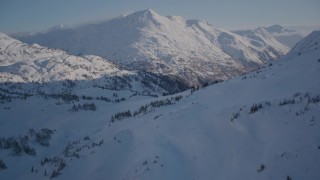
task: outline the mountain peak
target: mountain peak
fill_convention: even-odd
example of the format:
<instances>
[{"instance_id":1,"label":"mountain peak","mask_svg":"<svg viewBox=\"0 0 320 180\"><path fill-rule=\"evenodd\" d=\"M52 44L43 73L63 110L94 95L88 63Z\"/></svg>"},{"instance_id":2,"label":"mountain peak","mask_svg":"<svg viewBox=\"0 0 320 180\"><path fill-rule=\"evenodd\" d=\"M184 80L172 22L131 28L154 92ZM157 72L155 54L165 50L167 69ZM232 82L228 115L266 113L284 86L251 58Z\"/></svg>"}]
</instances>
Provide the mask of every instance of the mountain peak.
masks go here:
<instances>
[{"instance_id":1,"label":"mountain peak","mask_svg":"<svg viewBox=\"0 0 320 180\"><path fill-rule=\"evenodd\" d=\"M129 22L136 22L141 25L150 24L156 24L158 25L163 23L163 18L165 18L154 11L155 10L150 9L146 9L141 11L135 12L126 16L124 19L129 20Z\"/></svg>"},{"instance_id":2,"label":"mountain peak","mask_svg":"<svg viewBox=\"0 0 320 180\"><path fill-rule=\"evenodd\" d=\"M261 66L262 64L275 59L287 52L287 48L270 37L266 31L261 28L260 33L253 32L247 36L243 36L235 34L226 30L220 30L216 29L205 21L195 20L186 20L180 17L158 15L153 9L148 9L140 11L99 24L82 27L56 33L48 33L47 35L23 37L19 38L29 43L36 43L54 48L62 48L73 54L92 54L104 57L131 69L136 69L148 71L179 79L182 82L188 86L200 85L206 82L210 83L218 79L225 79Z\"/></svg>"},{"instance_id":3,"label":"mountain peak","mask_svg":"<svg viewBox=\"0 0 320 180\"><path fill-rule=\"evenodd\" d=\"M132 14L133 15L141 16L148 17L160 16L157 12L151 9L145 9L147 10L138 11Z\"/></svg>"},{"instance_id":4,"label":"mountain peak","mask_svg":"<svg viewBox=\"0 0 320 180\"><path fill-rule=\"evenodd\" d=\"M149 9L144 10L144 12L154 14L154 13L157 14L153 9L147 8Z\"/></svg>"},{"instance_id":5,"label":"mountain peak","mask_svg":"<svg viewBox=\"0 0 320 180\"><path fill-rule=\"evenodd\" d=\"M271 26L266 28L267 31L271 33L281 33L283 30L285 28L278 24L274 25Z\"/></svg>"},{"instance_id":6,"label":"mountain peak","mask_svg":"<svg viewBox=\"0 0 320 180\"><path fill-rule=\"evenodd\" d=\"M276 25L269 26L268 28L281 29L285 28L284 27L278 24L274 24Z\"/></svg>"},{"instance_id":7,"label":"mountain peak","mask_svg":"<svg viewBox=\"0 0 320 180\"><path fill-rule=\"evenodd\" d=\"M56 25L50 28L43 32L48 32L60 30L67 29L67 26L66 26L62 24L58 24L60 25Z\"/></svg>"},{"instance_id":8,"label":"mountain peak","mask_svg":"<svg viewBox=\"0 0 320 180\"><path fill-rule=\"evenodd\" d=\"M264 28L270 33L275 33L290 32L294 32L294 30L285 29L284 27L278 24L276 24L269 27Z\"/></svg>"}]
</instances>

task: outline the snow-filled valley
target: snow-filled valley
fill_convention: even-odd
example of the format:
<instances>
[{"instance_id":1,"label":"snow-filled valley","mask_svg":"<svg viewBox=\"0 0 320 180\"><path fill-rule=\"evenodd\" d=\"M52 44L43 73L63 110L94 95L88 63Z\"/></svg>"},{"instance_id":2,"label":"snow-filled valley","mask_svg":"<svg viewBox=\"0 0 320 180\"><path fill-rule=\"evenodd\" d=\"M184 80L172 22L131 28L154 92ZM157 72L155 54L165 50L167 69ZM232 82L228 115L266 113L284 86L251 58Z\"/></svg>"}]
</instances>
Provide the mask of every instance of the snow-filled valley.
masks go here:
<instances>
[{"instance_id":1,"label":"snow-filled valley","mask_svg":"<svg viewBox=\"0 0 320 180\"><path fill-rule=\"evenodd\" d=\"M143 71L124 70L107 60L94 56L81 57L70 55L62 51L45 48L38 45L27 45L1 34L0 101L0 179L170 179L319 179L320 155L320 30L309 35L294 47L288 54L277 61L273 61L260 68L246 74L201 88L196 87L182 92L166 96L160 96L168 91L159 84L162 79L155 75L146 83L140 81L149 76ZM122 77L133 73L137 78L124 78L123 88L111 87L115 81L113 76ZM77 77L83 77L82 82L74 83ZM168 80L168 84L176 84L173 80ZM101 81L94 82L94 78L101 78ZM60 82L51 84L52 80Z\"/></svg>"}]
</instances>

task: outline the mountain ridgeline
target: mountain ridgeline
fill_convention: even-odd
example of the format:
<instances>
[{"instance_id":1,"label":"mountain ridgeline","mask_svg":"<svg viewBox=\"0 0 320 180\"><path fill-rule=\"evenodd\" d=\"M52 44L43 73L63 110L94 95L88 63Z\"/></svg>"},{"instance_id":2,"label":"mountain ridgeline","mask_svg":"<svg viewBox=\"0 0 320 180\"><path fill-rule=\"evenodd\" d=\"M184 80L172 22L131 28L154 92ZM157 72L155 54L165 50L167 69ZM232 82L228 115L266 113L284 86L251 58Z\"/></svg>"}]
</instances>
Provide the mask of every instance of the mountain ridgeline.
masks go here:
<instances>
[{"instance_id":1,"label":"mountain ridgeline","mask_svg":"<svg viewBox=\"0 0 320 180\"><path fill-rule=\"evenodd\" d=\"M12 36L18 39L29 44L36 43L46 47L62 49L73 55L95 55L109 60L123 68L130 70L140 70L171 79L179 82L185 87L199 86L221 80L224 80L260 67L264 64L277 59L288 52L289 48L278 42L265 28L260 28L247 34L242 33L238 33L216 28L204 21L196 20L187 20L181 17L175 16L162 16L149 9L118 17L101 23L87 25L74 28L68 28L61 26L52 29L48 31L37 33Z\"/></svg>"},{"instance_id":2,"label":"mountain ridgeline","mask_svg":"<svg viewBox=\"0 0 320 180\"><path fill-rule=\"evenodd\" d=\"M127 90L141 94L148 95L156 95L171 94L179 92L188 88L177 80L157 74L140 70L133 70L131 71L122 69L112 62L97 56L91 55L81 57L77 56L71 55L62 50L46 48L36 44L28 45L12 38L4 34L0 33L0 60L1 64L0 69L0 87L4 90L13 91L23 93L27 92L32 94L38 92L47 92L51 93L70 92L76 89L85 89L95 87L95 88L111 90Z\"/></svg>"}]
</instances>

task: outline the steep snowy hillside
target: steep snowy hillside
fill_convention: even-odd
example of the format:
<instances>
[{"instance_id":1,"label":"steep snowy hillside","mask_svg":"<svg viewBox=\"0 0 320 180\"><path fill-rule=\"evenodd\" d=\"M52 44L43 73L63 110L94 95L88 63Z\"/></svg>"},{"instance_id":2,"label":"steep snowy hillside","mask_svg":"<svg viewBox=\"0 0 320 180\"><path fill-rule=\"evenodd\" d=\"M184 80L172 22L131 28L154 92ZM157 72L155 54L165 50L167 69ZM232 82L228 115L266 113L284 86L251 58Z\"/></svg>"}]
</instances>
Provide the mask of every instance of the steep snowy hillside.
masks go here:
<instances>
[{"instance_id":1,"label":"steep snowy hillside","mask_svg":"<svg viewBox=\"0 0 320 180\"><path fill-rule=\"evenodd\" d=\"M114 64L100 57L89 55L81 57L70 55L64 51L42 47L36 44L28 45L11 38L4 34L0 33L0 86L6 89L12 87L7 84L13 84L13 89L19 89L26 91L32 89L36 91L41 90L50 90L65 91L69 89L91 87L93 86L113 90L125 89L127 90L155 94L178 92L186 88L175 81L152 74L139 71L133 71L121 70ZM17 88L17 82L21 87Z\"/></svg>"},{"instance_id":2,"label":"steep snowy hillside","mask_svg":"<svg viewBox=\"0 0 320 180\"><path fill-rule=\"evenodd\" d=\"M173 16L164 17L149 9L120 17L98 24L94 24L72 29L59 29L47 32L39 33L33 35L15 36L22 41L29 43L36 43L53 48L60 48L77 55L94 54L111 60L125 67L133 69L140 69L159 74L177 78L189 86L202 84L228 78L256 68L269 61L274 60L285 54L289 49L275 41L272 36L268 36L266 31L255 35L262 38L254 38L244 37L228 31L216 28L204 21L194 20L187 20L181 17Z\"/></svg>"},{"instance_id":3,"label":"steep snowy hillside","mask_svg":"<svg viewBox=\"0 0 320 180\"><path fill-rule=\"evenodd\" d=\"M311 33L305 38L298 43L298 44L294 46L290 52L285 56L289 57L300 56L301 54L310 53L308 52L318 51L320 48L320 29L319 31L315 31Z\"/></svg>"},{"instance_id":4,"label":"steep snowy hillside","mask_svg":"<svg viewBox=\"0 0 320 180\"><path fill-rule=\"evenodd\" d=\"M319 167L320 163L320 65L319 32L314 32L294 48L300 55L294 53L255 71L202 89L195 89L170 96L157 98L134 96L118 102L109 102L94 98L96 96L113 96L103 91L91 89L77 89L74 95L85 94L84 98L61 98L54 96L35 95L17 99L18 95L6 91L1 93L0 114L0 179L81 179L217 179L231 180L236 179L259 179L263 180L284 179L320 179ZM114 96L126 95L119 91Z\"/></svg>"}]
</instances>

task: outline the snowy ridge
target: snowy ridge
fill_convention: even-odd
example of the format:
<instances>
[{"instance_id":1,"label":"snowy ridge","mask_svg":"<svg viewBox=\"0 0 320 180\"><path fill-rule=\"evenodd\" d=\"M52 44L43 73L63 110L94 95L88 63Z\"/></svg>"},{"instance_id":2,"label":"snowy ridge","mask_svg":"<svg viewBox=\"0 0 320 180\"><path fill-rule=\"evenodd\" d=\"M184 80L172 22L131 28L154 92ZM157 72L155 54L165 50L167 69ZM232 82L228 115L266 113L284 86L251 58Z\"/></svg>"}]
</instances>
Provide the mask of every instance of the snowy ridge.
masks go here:
<instances>
[{"instance_id":1,"label":"snowy ridge","mask_svg":"<svg viewBox=\"0 0 320 180\"><path fill-rule=\"evenodd\" d=\"M128 74L131 72L125 71L120 71L114 64L109 62L106 60L96 56L91 56L79 57L70 55L63 51L54 49L49 49L35 44L31 46L22 43L9 37L4 34L0 34L0 40L1 54L0 58L1 66L1 74L6 73L7 77L2 77L1 82L43 82L57 81L69 79L70 80L77 80L96 79L108 75L115 75Z\"/></svg>"},{"instance_id":2,"label":"snowy ridge","mask_svg":"<svg viewBox=\"0 0 320 180\"><path fill-rule=\"evenodd\" d=\"M37 43L52 48L58 48L63 49L75 55L82 54L92 54L100 56L110 60L125 67L133 69L139 69L163 75L167 75L175 77L190 86L229 78L256 68L271 60L275 60L288 51L288 48L277 42L266 32L255 33L256 38L244 37L228 31L216 28L204 21L194 20L187 20L181 17L175 16L162 16L149 9L123 16L98 24L93 24L77 28L56 30L52 32L35 34L36 35L18 35L15 37L26 43Z\"/></svg>"},{"instance_id":3,"label":"snowy ridge","mask_svg":"<svg viewBox=\"0 0 320 180\"><path fill-rule=\"evenodd\" d=\"M111 98L112 94L105 91L97 91L93 89L75 89L74 95L86 95L86 97L65 102L48 96L34 96L23 98L15 98L16 94L1 90L0 109L1 118L0 125L0 179L55 179L59 180L78 179L148 179L222 179L226 180L241 179L259 179L263 180L284 179L319 179L320 145L320 88L319 84L320 74L320 49L313 45L319 40L320 33L314 32L294 48L297 52L302 51L300 55L294 53L257 70L223 82L201 89L194 89L170 96L157 98L134 96L118 103L106 102L89 97L94 96L107 96ZM125 95L120 90L118 96ZM21 150L21 146L30 147Z\"/></svg>"},{"instance_id":4,"label":"snowy ridge","mask_svg":"<svg viewBox=\"0 0 320 180\"><path fill-rule=\"evenodd\" d=\"M166 79L161 79L161 77L153 74L139 71L131 71L119 69L115 64L98 56L88 55L82 57L71 55L61 50L51 49L37 45L38 44L29 45L22 43L4 34L0 33L0 67L1 85L8 83L12 84L17 83L22 83L26 85L23 89L35 88L41 84L46 83L48 84L57 83L62 86L65 81L71 82L72 81L81 87L90 87L94 86L103 87L109 89L124 89L141 92L145 92L159 94L171 91L169 85L165 84L176 82L174 80ZM43 87L50 90L55 88L59 91L64 90L55 84L49 87L43 86ZM179 91L186 88L179 89L179 88L173 91ZM143 79L145 83L141 83Z\"/></svg>"},{"instance_id":5,"label":"snowy ridge","mask_svg":"<svg viewBox=\"0 0 320 180\"><path fill-rule=\"evenodd\" d=\"M261 54L264 59L273 58L279 57L281 54L283 55L287 53L289 49L289 48L278 42L269 32L264 29L266 28L259 27L258 29L252 30L234 31L234 33L238 34L245 37L249 38L253 44L254 44L258 47L267 47L261 53ZM275 47L278 49L276 50L271 47Z\"/></svg>"},{"instance_id":6,"label":"snowy ridge","mask_svg":"<svg viewBox=\"0 0 320 180\"><path fill-rule=\"evenodd\" d=\"M314 31L311 33L296 45L292 48L292 49L288 54L287 56L302 55L300 54L310 52L320 49L320 30L318 31Z\"/></svg>"},{"instance_id":7,"label":"snowy ridge","mask_svg":"<svg viewBox=\"0 0 320 180\"><path fill-rule=\"evenodd\" d=\"M31 45L31 46L11 38L4 34L0 34L0 40L1 54L0 58L1 66L1 73L7 75L1 78L1 82L38 82L40 83L45 82L67 80L88 80L97 79L107 75L119 76L132 73L132 72L117 69L117 66L110 62L97 56L90 56L80 57L71 55L61 50L45 48L35 44Z\"/></svg>"}]
</instances>

